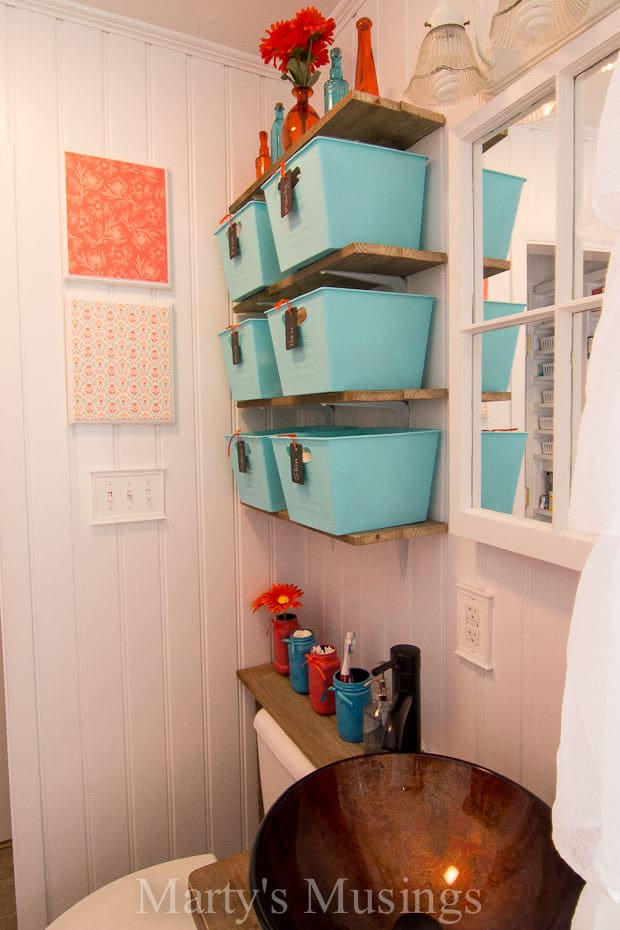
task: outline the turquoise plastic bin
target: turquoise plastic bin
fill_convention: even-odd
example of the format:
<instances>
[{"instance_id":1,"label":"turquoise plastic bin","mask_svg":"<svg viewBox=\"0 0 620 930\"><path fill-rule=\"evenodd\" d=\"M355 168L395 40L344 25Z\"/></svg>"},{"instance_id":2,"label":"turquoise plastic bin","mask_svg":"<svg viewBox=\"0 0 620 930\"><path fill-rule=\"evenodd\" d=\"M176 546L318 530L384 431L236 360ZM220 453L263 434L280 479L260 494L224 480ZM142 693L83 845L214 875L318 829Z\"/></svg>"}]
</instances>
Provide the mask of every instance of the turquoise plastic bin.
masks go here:
<instances>
[{"instance_id":1,"label":"turquoise plastic bin","mask_svg":"<svg viewBox=\"0 0 620 930\"><path fill-rule=\"evenodd\" d=\"M528 434L524 432L512 431L481 432L481 508L509 514L513 511L514 500Z\"/></svg>"},{"instance_id":2,"label":"turquoise plastic bin","mask_svg":"<svg viewBox=\"0 0 620 930\"><path fill-rule=\"evenodd\" d=\"M292 192L292 210L285 217L281 216L279 172L270 177L263 186L277 254L282 272L294 270L330 252L356 241L418 249L420 242L427 160L426 156L357 142L323 137L316 137L286 161L286 170L300 170L299 178Z\"/></svg>"},{"instance_id":3,"label":"turquoise plastic bin","mask_svg":"<svg viewBox=\"0 0 620 930\"><path fill-rule=\"evenodd\" d=\"M235 401L276 397L282 395L282 391L270 334L268 320L261 318L243 320L239 325L239 342L241 354L241 363L233 364L231 331L227 329L218 333L231 392Z\"/></svg>"},{"instance_id":4,"label":"turquoise plastic bin","mask_svg":"<svg viewBox=\"0 0 620 930\"><path fill-rule=\"evenodd\" d=\"M240 471L238 454L235 434L226 434L226 440L235 482L241 502L269 512L277 512L287 509L277 466L271 437L283 433L301 435L307 432L318 434L344 434L355 432L355 427L307 427L293 426L257 431L243 431L237 436L244 441L247 461L247 471Z\"/></svg>"},{"instance_id":5,"label":"turquoise plastic bin","mask_svg":"<svg viewBox=\"0 0 620 930\"><path fill-rule=\"evenodd\" d=\"M239 248L239 255L231 259L229 253L229 242L228 238L229 220L224 221L215 233L220 258L230 296L233 301L239 301L276 282L281 276L266 205L262 202L251 201L234 214L230 222L236 223Z\"/></svg>"},{"instance_id":6,"label":"turquoise plastic bin","mask_svg":"<svg viewBox=\"0 0 620 930\"><path fill-rule=\"evenodd\" d=\"M289 517L295 522L335 535L339 535L402 524L421 522L427 520L439 440L439 430L362 428L343 435L316 435L309 432L296 441L304 447L304 484L295 483L291 477L290 438L273 437L272 441Z\"/></svg>"},{"instance_id":7,"label":"turquoise plastic bin","mask_svg":"<svg viewBox=\"0 0 620 930\"><path fill-rule=\"evenodd\" d=\"M484 168L482 185L483 193L483 256L505 260L509 251L517 211L525 178L490 170Z\"/></svg>"},{"instance_id":8,"label":"turquoise plastic bin","mask_svg":"<svg viewBox=\"0 0 620 930\"><path fill-rule=\"evenodd\" d=\"M418 389L422 384L431 320L435 298L429 296L386 292L335 288L320 288L291 301L291 306L305 309L305 318L298 329L298 344L296 348L286 350L284 309L271 309L267 313L283 394L292 395L332 391L361 390Z\"/></svg>"},{"instance_id":9,"label":"turquoise plastic bin","mask_svg":"<svg viewBox=\"0 0 620 930\"><path fill-rule=\"evenodd\" d=\"M515 326L487 333L482 336L482 392L507 392L509 387L515 351L519 330L519 326ZM484 320L491 320L523 311L526 305L522 304L491 301L484 301Z\"/></svg>"}]
</instances>

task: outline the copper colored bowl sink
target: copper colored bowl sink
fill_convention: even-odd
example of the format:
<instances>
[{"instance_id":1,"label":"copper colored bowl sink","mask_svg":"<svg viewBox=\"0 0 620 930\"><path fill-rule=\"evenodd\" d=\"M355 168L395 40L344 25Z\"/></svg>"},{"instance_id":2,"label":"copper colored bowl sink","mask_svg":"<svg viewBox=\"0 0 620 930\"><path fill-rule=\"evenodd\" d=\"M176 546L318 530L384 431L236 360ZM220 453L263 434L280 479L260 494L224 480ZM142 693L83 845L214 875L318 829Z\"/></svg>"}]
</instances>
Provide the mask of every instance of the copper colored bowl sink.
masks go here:
<instances>
[{"instance_id":1,"label":"copper colored bowl sink","mask_svg":"<svg viewBox=\"0 0 620 930\"><path fill-rule=\"evenodd\" d=\"M253 906L264 930L331 930L335 928L417 930L456 926L461 930L568 930L583 883L559 856L552 843L550 810L546 804L518 785L490 771L456 759L428 754L382 754L353 757L321 768L294 784L271 808L262 823L253 846L250 865L250 888L256 892Z\"/></svg>"}]
</instances>

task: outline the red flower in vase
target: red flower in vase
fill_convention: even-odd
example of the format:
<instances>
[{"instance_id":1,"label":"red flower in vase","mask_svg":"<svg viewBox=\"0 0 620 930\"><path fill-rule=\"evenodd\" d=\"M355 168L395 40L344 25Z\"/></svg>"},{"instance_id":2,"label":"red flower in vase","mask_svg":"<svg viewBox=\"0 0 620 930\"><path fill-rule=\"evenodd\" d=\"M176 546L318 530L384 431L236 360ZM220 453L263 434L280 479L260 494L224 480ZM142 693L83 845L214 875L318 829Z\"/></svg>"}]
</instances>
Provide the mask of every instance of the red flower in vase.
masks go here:
<instances>
[{"instance_id":1,"label":"red flower in vase","mask_svg":"<svg viewBox=\"0 0 620 930\"><path fill-rule=\"evenodd\" d=\"M332 18L326 18L313 6L300 9L292 20L279 21L269 27L259 46L260 55L267 64L273 61L274 66L282 72L282 79L302 87L312 87L319 78L318 68L329 63L328 47L332 43L336 24Z\"/></svg>"},{"instance_id":2,"label":"red flower in vase","mask_svg":"<svg viewBox=\"0 0 620 930\"><path fill-rule=\"evenodd\" d=\"M268 611L274 615L284 614L298 607L302 606L301 598L304 592L296 585L288 584L274 584L270 589L257 597L252 603L252 611L255 612L262 607L265 607Z\"/></svg>"}]
</instances>

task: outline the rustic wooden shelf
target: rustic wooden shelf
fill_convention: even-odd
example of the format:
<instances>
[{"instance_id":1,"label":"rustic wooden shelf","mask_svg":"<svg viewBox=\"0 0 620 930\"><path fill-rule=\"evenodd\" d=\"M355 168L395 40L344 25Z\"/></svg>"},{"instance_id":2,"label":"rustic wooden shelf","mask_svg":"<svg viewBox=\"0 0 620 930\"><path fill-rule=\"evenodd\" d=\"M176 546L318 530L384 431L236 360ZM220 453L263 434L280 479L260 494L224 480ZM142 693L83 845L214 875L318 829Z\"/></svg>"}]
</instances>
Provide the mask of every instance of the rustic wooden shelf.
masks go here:
<instances>
[{"instance_id":1,"label":"rustic wooden shelf","mask_svg":"<svg viewBox=\"0 0 620 930\"><path fill-rule=\"evenodd\" d=\"M482 402L491 402L504 401L511 400L511 392L482 392Z\"/></svg>"},{"instance_id":2,"label":"rustic wooden shelf","mask_svg":"<svg viewBox=\"0 0 620 930\"><path fill-rule=\"evenodd\" d=\"M242 669L237 672L238 677L254 697L258 705L265 708L272 717L314 766L319 767L349 757L363 754L363 744L344 742L338 735L335 715L327 716L316 714L311 708L308 696L297 693L291 687L289 677L278 674L271 663L250 668Z\"/></svg>"},{"instance_id":3,"label":"rustic wooden shelf","mask_svg":"<svg viewBox=\"0 0 620 930\"><path fill-rule=\"evenodd\" d=\"M371 289L377 286L376 279L362 280L346 275L383 275L404 277L447 262L446 253L364 243L352 243L321 258L289 276L234 305L234 313L247 313L262 312L273 307L278 300L286 298L291 299L320 287L339 287L363 289Z\"/></svg>"},{"instance_id":4,"label":"rustic wooden shelf","mask_svg":"<svg viewBox=\"0 0 620 930\"><path fill-rule=\"evenodd\" d=\"M419 538L431 535L441 535L448 532L448 524L432 520L413 524L405 524L340 535L333 534L298 523L290 519L287 511L268 512L247 504L243 504L243 506L283 521L293 523L320 534L355 547L396 540L405 540Z\"/></svg>"},{"instance_id":5,"label":"rustic wooden shelf","mask_svg":"<svg viewBox=\"0 0 620 930\"><path fill-rule=\"evenodd\" d=\"M511 269L511 265L510 261L485 257L483 260L483 277L487 278Z\"/></svg>"},{"instance_id":6,"label":"rustic wooden shelf","mask_svg":"<svg viewBox=\"0 0 620 930\"><path fill-rule=\"evenodd\" d=\"M321 136L344 139L403 150L407 150L423 138L445 124L445 115L401 101L395 101L352 90L309 130L275 163L240 196L229 206L229 212L234 213L251 199L265 199L260 189L268 178L278 171L281 164L316 136Z\"/></svg>"},{"instance_id":7,"label":"rustic wooden shelf","mask_svg":"<svg viewBox=\"0 0 620 930\"><path fill-rule=\"evenodd\" d=\"M327 405L341 403L375 403L397 401L406 401L444 399L448 396L448 390L444 388L422 388L420 389L385 390L355 390L336 392L329 392L286 396L264 399L237 401L237 408L256 407L282 407L323 404Z\"/></svg>"}]
</instances>

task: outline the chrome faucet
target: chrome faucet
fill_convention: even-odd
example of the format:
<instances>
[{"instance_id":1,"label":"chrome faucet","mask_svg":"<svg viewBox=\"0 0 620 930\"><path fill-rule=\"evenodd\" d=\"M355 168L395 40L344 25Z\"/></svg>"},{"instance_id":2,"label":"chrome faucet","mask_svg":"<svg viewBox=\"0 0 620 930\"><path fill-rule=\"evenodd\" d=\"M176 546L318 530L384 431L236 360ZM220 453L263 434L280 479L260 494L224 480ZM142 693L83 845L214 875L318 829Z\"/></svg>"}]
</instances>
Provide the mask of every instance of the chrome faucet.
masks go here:
<instances>
[{"instance_id":1,"label":"chrome faucet","mask_svg":"<svg viewBox=\"0 0 620 930\"><path fill-rule=\"evenodd\" d=\"M386 722L383 743L383 749L394 752L421 752L420 674L421 658L420 650L417 646L406 644L399 644L391 647L389 661L383 663L372 670L372 675L377 676L388 669L392 668L392 692L393 696Z\"/></svg>"}]
</instances>

